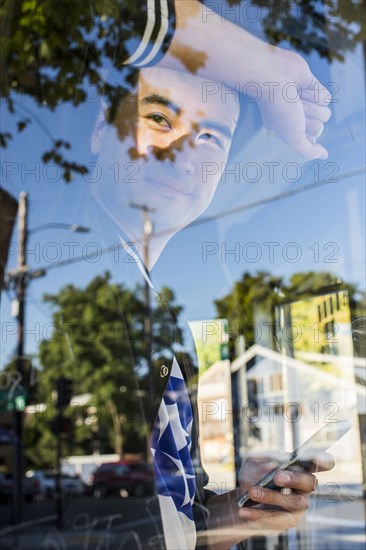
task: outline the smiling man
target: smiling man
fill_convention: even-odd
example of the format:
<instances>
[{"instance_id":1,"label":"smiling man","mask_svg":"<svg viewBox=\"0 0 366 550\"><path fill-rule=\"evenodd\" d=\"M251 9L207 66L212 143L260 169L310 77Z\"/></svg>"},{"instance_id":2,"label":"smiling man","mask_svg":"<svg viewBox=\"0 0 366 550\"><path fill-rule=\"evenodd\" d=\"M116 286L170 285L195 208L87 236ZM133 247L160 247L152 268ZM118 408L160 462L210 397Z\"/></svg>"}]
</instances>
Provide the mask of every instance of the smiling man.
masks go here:
<instances>
[{"instance_id":1,"label":"smiling man","mask_svg":"<svg viewBox=\"0 0 366 550\"><path fill-rule=\"evenodd\" d=\"M227 160L239 112L239 99L232 94L223 105L220 94L208 96L206 103L202 99L203 79L167 69L151 68L140 71L137 93L128 95L120 104L112 125L103 128L103 122L98 125L100 154L98 161L103 170L103 179L95 185L95 193L102 205L125 233L129 240L136 241L141 240L141 215L133 206L134 204L147 205L152 214L155 235L151 243L149 269L154 265L166 244L176 232L196 219L210 204ZM205 163L215 163L219 169L213 174L208 174L203 178ZM116 181L115 173L106 168L115 165L117 160L120 176ZM126 121L127 114L130 124L127 128Z\"/></svg>"},{"instance_id":2,"label":"smiling man","mask_svg":"<svg viewBox=\"0 0 366 550\"><path fill-rule=\"evenodd\" d=\"M134 257L148 284L153 288L149 274L169 240L181 229L196 219L210 204L227 161L240 110L239 98L233 93L223 105L220 95L211 95L203 102L202 92L205 80L191 75L167 69L149 68L140 70L137 87L120 102L112 122L109 111L102 109L93 138L94 152L99 152L98 162L104 177L94 185L94 193L98 202L117 225L124 244L138 252ZM203 511L207 495L203 489L208 480L200 465L197 428L198 424L197 412L189 397L195 374L185 365L179 365L175 358L166 368L167 372L153 383L158 386L153 406L145 412L146 424L152 423L150 445L154 460L156 483L164 534L164 543L167 548L187 550L196 546L196 521L199 529L206 527ZM154 229L154 236L149 242L148 255L143 248L144 243L140 212L138 206L148 210ZM203 178L205 163L216 163L219 169Z\"/></svg>"},{"instance_id":3,"label":"smiling man","mask_svg":"<svg viewBox=\"0 0 366 550\"><path fill-rule=\"evenodd\" d=\"M219 94L202 98L204 79L168 69L150 68L140 70L137 89L121 100L112 121L108 112L102 111L93 140L94 146L99 152L98 162L104 177L94 186L97 200L123 233L123 238L137 245L138 253L133 255L150 288L154 288L149 273L168 242L176 232L195 220L210 204L226 164L240 112L239 97L233 93L223 103ZM205 490L208 480L201 466L197 430L198 422L195 401L195 373L185 364L180 365L174 357L170 364L162 367L153 407L145 411L146 424L153 423L149 440L154 464L157 490L166 549L187 550L200 545L223 549L253 535L280 532L298 523L307 507L308 496L315 486L316 480L309 472L290 475L287 479L275 478L280 486L290 487L296 491L296 498L290 500L279 492L267 490L252 492L251 497L259 504L275 504L277 509L238 510L236 492L215 495ZM154 226L154 238L149 241L149 255L144 254L140 212L136 205L148 211ZM241 475L241 491L256 481L266 469L266 464L244 464ZM204 173L205 163L216 163L218 170L208 174ZM116 167L120 177L116 179Z\"/></svg>"}]
</instances>

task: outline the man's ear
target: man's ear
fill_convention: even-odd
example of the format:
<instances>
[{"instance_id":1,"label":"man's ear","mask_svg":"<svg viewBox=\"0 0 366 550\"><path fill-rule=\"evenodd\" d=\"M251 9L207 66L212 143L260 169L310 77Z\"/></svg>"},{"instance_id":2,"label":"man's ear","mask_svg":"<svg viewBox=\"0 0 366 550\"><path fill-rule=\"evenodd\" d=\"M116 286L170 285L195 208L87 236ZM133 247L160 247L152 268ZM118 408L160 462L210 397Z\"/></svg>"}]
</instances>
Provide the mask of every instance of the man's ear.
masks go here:
<instances>
[{"instance_id":1,"label":"man's ear","mask_svg":"<svg viewBox=\"0 0 366 550\"><path fill-rule=\"evenodd\" d=\"M107 126L108 114L109 110L106 103L102 99L101 105L95 125L93 131L91 139L91 151L92 155L96 156L100 153L104 136Z\"/></svg>"}]
</instances>

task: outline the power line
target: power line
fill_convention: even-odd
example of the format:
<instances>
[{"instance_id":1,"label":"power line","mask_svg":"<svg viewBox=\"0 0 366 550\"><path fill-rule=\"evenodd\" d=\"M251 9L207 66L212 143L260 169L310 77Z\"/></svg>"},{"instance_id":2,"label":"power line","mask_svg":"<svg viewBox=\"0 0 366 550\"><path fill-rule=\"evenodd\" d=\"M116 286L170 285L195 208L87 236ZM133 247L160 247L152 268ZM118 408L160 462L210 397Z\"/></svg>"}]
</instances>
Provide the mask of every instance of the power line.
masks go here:
<instances>
[{"instance_id":1,"label":"power line","mask_svg":"<svg viewBox=\"0 0 366 550\"><path fill-rule=\"evenodd\" d=\"M278 194L232 208L223 211L213 215L203 217L193 222L188 227L177 226L151 235L151 239L178 232L180 230L187 230L193 227L218 220L241 212L257 208L261 206L279 201L320 187L324 187L361 174L366 173L366 167L359 167L339 175L336 180L329 181L325 179L305 185L299 188L292 189ZM40 269L47 271L60 267L79 262L93 259L95 256L102 255L112 252L118 249L123 249L122 244L113 244L100 250L96 253L90 255L84 254L55 263L50 266L46 266Z\"/></svg>"},{"instance_id":2,"label":"power line","mask_svg":"<svg viewBox=\"0 0 366 550\"><path fill-rule=\"evenodd\" d=\"M236 214L243 211L252 209L267 204L279 201L279 200L293 196L309 190L334 183L338 183L340 180L344 180L349 178L366 172L366 167L360 167L340 175L337 180L331 181L323 180L309 184L307 184L297 189L294 189L275 195L246 204L231 209L225 210L217 214L199 219L188 226L198 225Z\"/></svg>"}]
</instances>

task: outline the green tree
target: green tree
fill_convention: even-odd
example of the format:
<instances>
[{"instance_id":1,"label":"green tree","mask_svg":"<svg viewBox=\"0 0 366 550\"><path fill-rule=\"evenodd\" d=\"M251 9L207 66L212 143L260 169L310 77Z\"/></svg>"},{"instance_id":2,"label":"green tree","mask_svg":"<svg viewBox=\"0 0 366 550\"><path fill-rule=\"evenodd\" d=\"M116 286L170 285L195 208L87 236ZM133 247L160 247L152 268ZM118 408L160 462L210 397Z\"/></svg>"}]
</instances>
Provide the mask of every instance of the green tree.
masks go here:
<instances>
[{"instance_id":1,"label":"green tree","mask_svg":"<svg viewBox=\"0 0 366 550\"><path fill-rule=\"evenodd\" d=\"M261 271L256 274L244 273L240 281L236 282L231 293L220 299L215 301L215 305L218 318L224 318L228 320L229 326L229 349L231 358L235 356L235 343L240 335L244 336L246 347L252 346L256 342L255 321L255 310L259 308L263 311L268 312L270 317L272 307L277 298L274 289L282 287L283 282L281 278L272 276L269 272Z\"/></svg>"},{"instance_id":2,"label":"green tree","mask_svg":"<svg viewBox=\"0 0 366 550\"><path fill-rule=\"evenodd\" d=\"M86 173L88 169L72 158L71 145L63 135L54 136L42 122L24 102L25 98L42 111L52 112L65 103L75 106L83 105L88 99L88 87L92 86L97 96L105 98L110 108L110 121L113 121L119 100L127 93L125 83L134 84L134 71L120 62L128 57L124 44L136 38L136 30L131 21L138 18L143 7L140 2L132 0L90 0L86 2L66 0L0 0L0 94L8 111L12 116L12 123L0 132L0 147L7 147L17 131L22 132L32 123L37 123L50 138L50 148L41 155L44 163L52 162L62 167L64 181L71 182L74 173ZM365 41L365 33L363 12L365 8L364 2L355 1L341 2L334 0L253 0L252 4L259 7L262 15L261 20L265 36L274 44L289 43L302 53L316 52L330 61L334 59L343 60L346 52L353 51L357 44ZM196 52L191 57L192 70L204 60L203 52ZM105 77L104 67L114 66L116 78L113 83ZM230 5L238 5L243 0L227 0Z\"/></svg>"},{"instance_id":3,"label":"green tree","mask_svg":"<svg viewBox=\"0 0 366 550\"><path fill-rule=\"evenodd\" d=\"M40 343L39 356L42 367L37 388L39 400L44 403L54 403L52 395L56 385L56 379L62 375L72 379L74 395L90 394L90 399L85 403L67 408L65 414L72 416L74 427L73 439L69 451L75 454L88 454L97 449L101 452L116 452L121 455L127 452L144 452L146 448L146 426L142 412L141 403L149 398L147 355L144 330L144 319L146 312L143 289L140 285L131 290L120 284L111 282L109 273L95 277L84 289L68 284L56 295L46 295L44 299L53 307L52 333ZM182 332L178 325L181 307L176 304L173 292L167 288L162 288L156 307L152 307L154 353L154 368L157 369L161 361L171 358L173 342L183 345ZM50 446L50 426L35 418L28 423L28 439L32 446L32 453L42 455L44 445ZM47 415L55 414L54 404L50 407L54 412Z\"/></svg>"},{"instance_id":4,"label":"green tree","mask_svg":"<svg viewBox=\"0 0 366 550\"><path fill-rule=\"evenodd\" d=\"M75 107L88 101L88 90L91 86L97 97L106 97L112 109L110 119L120 98L126 93L125 83L133 84L133 71L117 61L128 57L124 44L136 36L136 29L125 16L126 3L120 0L89 0L85 2L64 0L60 3L53 0L6 0L0 2L0 70L1 96L14 120L18 132L24 131L31 122L38 124L50 138L51 146L42 156L43 163L54 162L62 168L65 181L70 182L74 173L86 174L87 168L66 157L71 146L62 136L53 136L41 121L25 103L24 98L29 99L42 110L54 111L65 102ZM123 81L110 84L103 74L102 68L112 64L119 73L123 69ZM14 136L14 129L10 129L0 132L0 146L5 148ZM129 2L128 16L137 20L141 9L138 2Z\"/></svg>"},{"instance_id":5,"label":"green tree","mask_svg":"<svg viewBox=\"0 0 366 550\"><path fill-rule=\"evenodd\" d=\"M351 0L347 2L332 0L252 0L251 5L259 7L261 15L261 23L267 40L273 44L289 43L296 49L306 54L314 51L331 62L335 60L344 61L346 52L354 50L357 44L365 41L365 2ZM227 0L230 5L239 5L242 0Z\"/></svg>"},{"instance_id":6,"label":"green tree","mask_svg":"<svg viewBox=\"0 0 366 550\"><path fill-rule=\"evenodd\" d=\"M266 319L272 324L272 334L275 334L274 320L274 310L277 305L289 303L307 298L341 290L347 290L350 302L352 317L364 315L364 302L357 298L357 287L340 279L330 272L302 272L294 273L287 282L281 277L276 277L265 271L261 271L255 274L244 273L240 281L236 282L231 292L215 302L216 309L218 318L227 318L229 325L229 347L231 359L236 356L235 344L241 334L244 338L246 347L251 347L256 341L256 325L258 312L265 315ZM271 344L276 348L276 342L273 337Z\"/></svg>"}]
</instances>

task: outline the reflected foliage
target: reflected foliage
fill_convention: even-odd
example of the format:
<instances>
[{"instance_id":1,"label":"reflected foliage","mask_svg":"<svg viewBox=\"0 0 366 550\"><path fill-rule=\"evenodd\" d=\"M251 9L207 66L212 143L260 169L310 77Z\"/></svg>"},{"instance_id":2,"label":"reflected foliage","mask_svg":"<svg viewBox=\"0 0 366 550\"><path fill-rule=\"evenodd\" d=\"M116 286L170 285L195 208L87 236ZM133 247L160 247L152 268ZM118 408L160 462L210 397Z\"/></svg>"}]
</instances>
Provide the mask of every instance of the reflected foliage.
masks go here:
<instances>
[{"instance_id":1,"label":"reflected foliage","mask_svg":"<svg viewBox=\"0 0 366 550\"><path fill-rule=\"evenodd\" d=\"M49 137L52 146L42 154L43 163L53 162L61 168L64 181L70 182L75 174L86 174L87 168L74 160L70 151L71 145L63 136L53 136L49 130L33 112L33 105L42 109L53 111L66 102L76 107L88 101L88 90L92 88L94 97L104 97L111 109L112 121L120 99L126 95L126 84L134 86L135 80L134 70L122 65L122 61L128 57L125 44L137 37L136 30L131 21L139 19L143 5L139 2L120 0L90 0L86 3L64 0L60 3L53 0L1 0L0 5L0 52L1 96L10 113L14 116L14 124L0 132L0 147L7 147L17 132L24 132L30 124L38 124ZM340 2L325 0L289 0L283 1L253 0L252 4L260 8L262 16L261 22L267 39L274 44L290 43L294 48L306 54L314 51L331 61L335 59L343 61L346 53L354 50L357 44L365 40L365 30L362 23L365 6L364 2ZM183 55L191 62L185 69L194 73L205 63L205 53L192 51L192 55ZM106 76L105 67L112 67L121 76L111 83ZM228 0L228 5L239 5L241 0ZM24 97L30 99L31 109L25 104Z\"/></svg>"},{"instance_id":2,"label":"reflected foliage","mask_svg":"<svg viewBox=\"0 0 366 550\"><path fill-rule=\"evenodd\" d=\"M31 98L38 107L54 111L62 102L77 106L88 101L88 90L92 89L94 96L107 98L110 105L115 105L126 90L120 82L110 84L102 73L102 69L113 64L115 69L121 70L121 60L128 57L124 44L135 37L135 28L129 24L132 17L138 18L141 7L138 2L128 2L128 19L125 14L126 2L115 0L104 0L81 2L46 0L7 0L0 4L1 95L11 113L16 116L17 132L22 132L31 122L40 123L24 104L24 97ZM65 158L71 145L62 138L49 135L53 146L43 154L43 162L54 162L62 168L65 181L71 181L73 173L86 173L86 168ZM5 148L14 136L11 131L3 131L0 135L0 145ZM132 71L124 68L123 81L131 84L133 80Z\"/></svg>"},{"instance_id":3,"label":"reflected foliage","mask_svg":"<svg viewBox=\"0 0 366 550\"><path fill-rule=\"evenodd\" d=\"M143 288L137 287L131 290L122 285L111 282L110 274L106 273L93 279L85 289L71 285L66 286L56 295L45 295L45 300L53 308L52 327L47 339L41 342L39 352L42 369L39 373L36 389L38 403L47 403L47 413L27 416L26 447L28 466L51 467L55 458L56 437L51 432L50 422L57 412L52 394L58 377L65 376L73 380L73 405L65 408L65 415L72 418L73 430L68 436L67 454L115 453L122 455L129 453L146 454L146 426L141 404L149 399L149 382L144 321L146 313ZM171 357L172 342L183 343L181 331L177 325L182 308L176 304L173 292L167 288L162 288L157 306L152 308L154 352L153 368L158 370L165 358Z\"/></svg>"},{"instance_id":4,"label":"reflected foliage","mask_svg":"<svg viewBox=\"0 0 366 550\"><path fill-rule=\"evenodd\" d=\"M359 293L356 286L340 279L327 272L302 272L294 273L287 282L283 277L276 277L265 271L261 271L255 274L244 273L240 281L236 282L231 293L215 301L217 317L227 319L229 323L229 346L231 359L235 358L237 354L236 344L240 335L244 336L245 348L252 347L257 341L256 323L264 319L270 324L274 324L274 311L277 306L287 304L301 300L347 289L351 310L352 320L365 317L365 296ZM275 338L268 338L275 350L278 345ZM271 334L276 335L275 329L273 325Z\"/></svg>"},{"instance_id":5,"label":"reflected foliage","mask_svg":"<svg viewBox=\"0 0 366 550\"><path fill-rule=\"evenodd\" d=\"M249 3L256 7L260 10L261 22L265 36L269 42L276 45L291 44L297 51L308 54L314 51L331 62L335 60L344 61L346 53L354 50L356 45L365 41L365 14L366 5L364 1L310 0L253 0ZM241 5L241 0L226 0L230 6Z\"/></svg>"}]
</instances>

